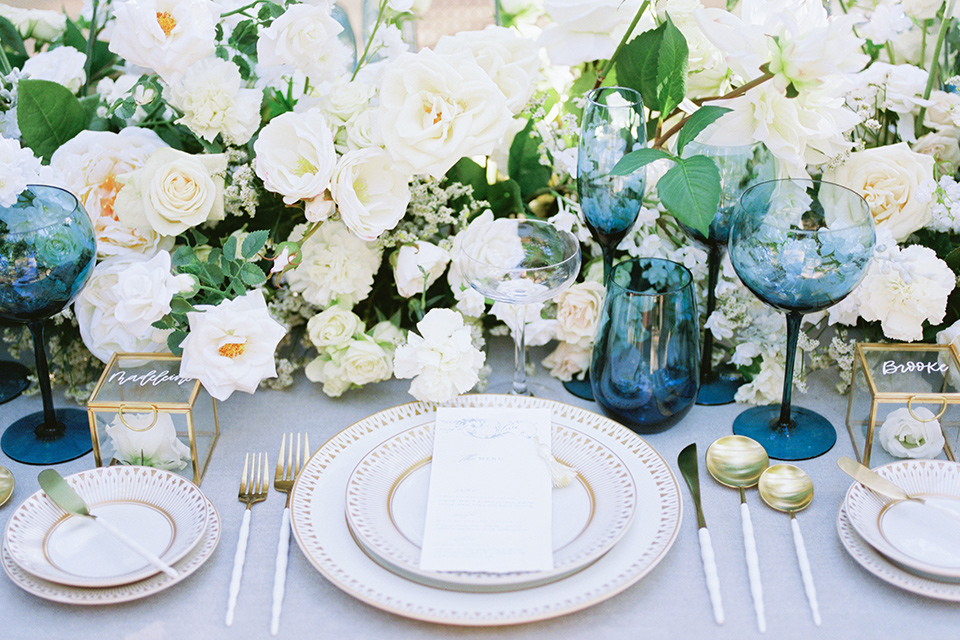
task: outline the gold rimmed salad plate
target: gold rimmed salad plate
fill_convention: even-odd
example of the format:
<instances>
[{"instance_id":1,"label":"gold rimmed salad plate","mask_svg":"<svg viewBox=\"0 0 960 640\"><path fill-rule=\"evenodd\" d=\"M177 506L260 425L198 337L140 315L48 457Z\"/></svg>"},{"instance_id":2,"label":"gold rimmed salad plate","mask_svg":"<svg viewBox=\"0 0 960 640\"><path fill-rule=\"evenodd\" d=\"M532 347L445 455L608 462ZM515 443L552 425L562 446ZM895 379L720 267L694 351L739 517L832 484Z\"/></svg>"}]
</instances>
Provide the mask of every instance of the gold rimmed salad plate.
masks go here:
<instances>
[{"instance_id":1,"label":"gold rimmed salad plate","mask_svg":"<svg viewBox=\"0 0 960 640\"><path fill-rule=\"evenodd\" d=\"M904 460L881 466L874 470L881 476L899 486L912 496L919 496L941 508L936 508L913 500L893 501L868 489L859 483L854 483L847 492L844 503L850 522L861 538L890 560L906 570L921 576L941 580L960 582L960 464L941 460Z\"/></svg>"},{"instance_id":2,"label":"gold rimmed salad plate","mask_svg":"<svg viewBox=\"0 0 960 640\"><path fill-rule=\"evenodd\" d=\"M105 519L171 566L184 557L196 546L207 529L209 514L208 502L198 488L187 479L165 470L135 466L99 467L64 478L88 505L92 514ZM157 573L158 569L89 519L69 516L41 490L24 501L11 516L4 534L4 545L13 561L24 570L46 581L78 587L109 587L137 582Z\"/></svg>"},{"instance_id":3,"label":"gold rimmed salad plate","mask_svg":"<svg viewBox=\"0 0 960 640\"><path fill-rule=\"evenodd\" d=\"M407 429L377 446L361 459L348 480L345 499L347 524L357 543L380 565L408 579L439 588L480 592L505 591L528 588L564 578L588 566L608 551L622 538L634 517L637 504L636 485L626 465L611 449L586 433L558 424L553 424L552 453L557 460L578 471L577 478L569 485L552 491L552 515L554 568L550 571L497 573L424 571L419 564L424 529L433 444L433 423Z\"/></svg>"},{"instance_id":4,"label":"gold rimmed salad plate","mask_svg":"<svg viewBox=\"0 0 960 640\"><path fill-rule=\"evenodd\" d=\"M411 581L379 565L356 544L345 518L347 481L364 456L390 438L410 429L431 426L435 421L436 405L416 402L376 413L339 432L315 453L298 478L291 496L291 523L298 545L316 569L341 590L365 603L400 616L437 623L468 626L490 626L516 624L557 617L595 605L630 587L652 571L672 547L678 533L682 510L678 482L666 462L646 441L613 420L576 407L543 399L495 395L465 395L452 402L451 406L474 407L549 408L553 424L588 435L618 456L634 480L637 494L635 516L620 541L593 563L565 579L514 591L479 593L437 588Z\"/></svg>"}]
</instances>

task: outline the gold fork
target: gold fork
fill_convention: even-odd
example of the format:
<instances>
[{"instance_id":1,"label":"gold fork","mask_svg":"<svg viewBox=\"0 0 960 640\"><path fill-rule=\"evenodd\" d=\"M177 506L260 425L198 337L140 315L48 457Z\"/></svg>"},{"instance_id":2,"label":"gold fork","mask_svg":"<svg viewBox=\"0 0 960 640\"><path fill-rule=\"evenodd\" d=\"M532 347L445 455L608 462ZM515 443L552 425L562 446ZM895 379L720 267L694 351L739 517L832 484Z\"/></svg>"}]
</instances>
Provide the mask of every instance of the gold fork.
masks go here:
<instances>
[{"instance_id":1,"label":"gold fork","mask_svg":"<svg viewBox=\"0 0 960 640\"><path fill-rule=\"evenodd\" d=\"M292 488L309 455L309 442L306 434L302 434L302 448L301 444L301 434L296 434L296 445L294 454L294 433L289 435L289 445L287 445L287 435L282 436L273 487L280 492L287 493L286 504L283 514L279 537L275 569L271 624L271 635L277 636L285 588L286 571L288 559L290 531L290 497Z\"/></svg>"},{"instance_id":2,"label":"gold fork","mask_svg":"<svg viewBox=\"0 0 960 640\"><path fill-rule=\"evenodd\" d=\"M269 487L268 462L267 453L255 453L252 471L250 467L250 454L246 453L238 497L239 501L246 504L238 540L229 590L228 606L225 621L226 626L232 625L241 581L249 531L252 505L266 499Z\"/></svg>"}]
</instances>

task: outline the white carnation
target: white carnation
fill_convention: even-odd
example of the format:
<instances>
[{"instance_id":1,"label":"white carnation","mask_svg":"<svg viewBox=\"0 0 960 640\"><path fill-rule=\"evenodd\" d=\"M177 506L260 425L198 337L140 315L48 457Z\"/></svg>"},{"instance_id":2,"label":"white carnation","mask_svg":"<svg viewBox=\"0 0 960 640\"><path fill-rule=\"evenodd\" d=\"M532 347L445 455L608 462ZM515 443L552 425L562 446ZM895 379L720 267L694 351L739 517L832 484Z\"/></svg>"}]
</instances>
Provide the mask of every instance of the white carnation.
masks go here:
<instances>
[{"instance_id":1,"label":"white carnation","mask_svg":"<svg viewBox=\"0 0 960 640\"><path fill-rule=\"evenodd\" d=\"M324 309L335 302L346 307L351 307L368 296L372 287L374 276L379 269L381 256L380 251L374 243L366 242L353 235L343 223L338 221L326 221L302 246L302 261L300 265L287 273L287 280L292 290L298 292L309 302ZM301 225L294 229L291 239L296 240L301 238L306 226Z\"/></svg>"}]
</instances>

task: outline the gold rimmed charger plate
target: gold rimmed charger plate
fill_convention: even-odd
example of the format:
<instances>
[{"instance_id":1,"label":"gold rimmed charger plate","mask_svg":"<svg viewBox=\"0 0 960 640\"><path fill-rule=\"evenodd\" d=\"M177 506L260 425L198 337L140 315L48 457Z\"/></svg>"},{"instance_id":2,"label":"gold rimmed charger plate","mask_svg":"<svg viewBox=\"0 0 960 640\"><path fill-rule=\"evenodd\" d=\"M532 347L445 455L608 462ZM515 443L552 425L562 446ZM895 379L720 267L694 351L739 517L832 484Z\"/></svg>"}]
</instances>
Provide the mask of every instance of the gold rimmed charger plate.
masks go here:
<instances>
[{"instance_id":1,"label":"gold rimmed charger plate","mask_svg":"<svg viewBox=\"0 0 960 640\"><path fill-rule=\"evenodd\" d=\"M189 553L199 542L207 527L209 516L208 502L198 488L189 480L166 470L136 466L101 467L71 475L64 478L81 497L94 515L110 519L111 523L166 562L172 565ZM13 560L26 571L47 581L78 587L108 587L137 582L158 572L156 568L89 519L70 516L50 500L43 491L38 491L24 501L11 516L4 533L4 545Z\"/></svg>"},{"instance_id":2,"label":"gold rimmed charger plate","mask_svg":"<svg viewBox=\"0 0 960 640\"><path fill-rule=\"evenodd\" d=\"M344 516L347 479L366 454L389 438L409 429L434 424L436 405L416 402L395 407L361 420L330 439L311 458L297 480L291 496L291 523L298 545L315 568L341 590L370 605L404 617L445 624L471 626L491 626L515 624L558 617L602 602L641 580L664 558L676 539L682 514L679 486L667 463L647 442L615 421L573 406L542 399L491 395L465 395L449 404L462 407L496 407L547 408L552 411L553 423L585 434L609 448L621 459L635 481L637 496L636 515L620 541L594 563L565 579L513 592L478 593L441 589L410 581L375 562L355 543Z\"/></svg>"},{"instance_id":3,"label":"gold rimmed charger plate","mask_svg":"<svg viewBox=\"0 0 960 640\"><path fill-rule=\"evenodd\" d=\"M408 429L379 445L362 458L348 480L346 494L346 516L348 525L358 544L378 563L408 579L441 588L478 592L510 591L541 585L569 576L597 560L622 538L634 517L637 502L636 485L626 465L612 450L589 435L559 424L553 424L552 451L555 458L578 471L578 476L569 486L552 491L552 529L554 568L547 571L500 573L424 571L419 566L433 448L433 423Z\"/></svg>"}]
</instances>

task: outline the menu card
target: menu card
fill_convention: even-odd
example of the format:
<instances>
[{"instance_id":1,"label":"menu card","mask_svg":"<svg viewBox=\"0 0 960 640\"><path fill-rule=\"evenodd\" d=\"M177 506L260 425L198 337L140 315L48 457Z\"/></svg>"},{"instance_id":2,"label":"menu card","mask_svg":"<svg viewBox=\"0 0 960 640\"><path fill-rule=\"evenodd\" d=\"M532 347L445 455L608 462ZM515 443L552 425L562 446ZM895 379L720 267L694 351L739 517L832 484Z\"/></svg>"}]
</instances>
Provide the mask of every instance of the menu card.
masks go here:
<instances>
[{"instance_id":1,"label":"menu card","mask_svg":"<svg viewBox=\"0 0 960 640\"><path fill-rule=\"evenodd\" d=\"M549 570L553 568L551 505L552 482L548 466L537 450L542 446L551 447L551 413L548 409L440 408L437 412L424 538L420 562L420 569L435 571L462 571L500 573Z\"/></svg>"}]
</instances>

